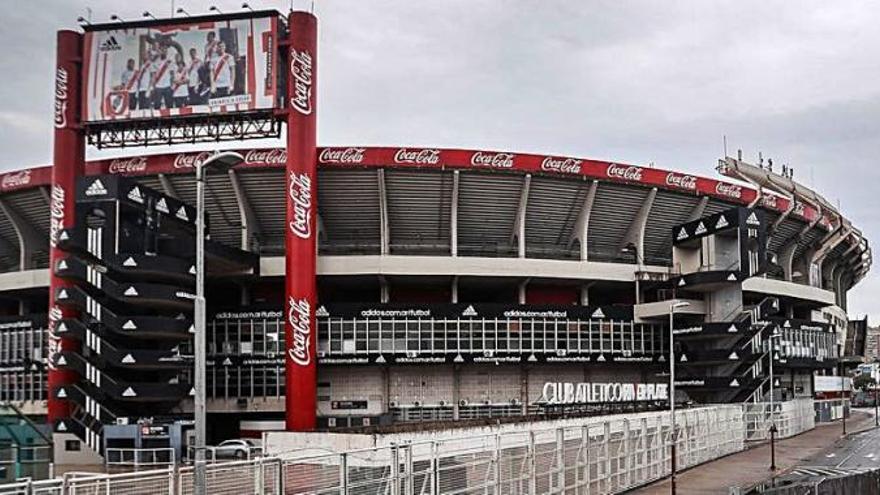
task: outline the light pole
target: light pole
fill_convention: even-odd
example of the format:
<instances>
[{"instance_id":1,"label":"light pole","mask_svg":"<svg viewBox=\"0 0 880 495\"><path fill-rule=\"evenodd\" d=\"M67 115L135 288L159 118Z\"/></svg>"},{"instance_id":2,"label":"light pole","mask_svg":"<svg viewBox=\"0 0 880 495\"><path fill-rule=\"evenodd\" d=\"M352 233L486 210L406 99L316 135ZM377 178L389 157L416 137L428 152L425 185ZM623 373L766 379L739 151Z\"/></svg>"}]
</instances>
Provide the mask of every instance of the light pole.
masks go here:
<instances>
[{"instance_id":1,"label":"light pole","mask_svg":"<svg viewBox=\"0 0 880 495\"><path fill-rule=\"evenodd\" d=\"M680 301L670 304L669 315L669 393L671 433L671 494L676 495L677 448L677 429L675 413L675 364L674 341L674 314L676 309L690 306L689 302Z\"/></svg>"},{"instance_id":2,"label":"light pole","mask_svg":"<svg viewBox=\"0 0 880 495\"><path fill-rule=\"evenodd\" d=\"M206 463L205 458L206 436L206 307L204 282L205 264L204 242L205 233L204 174L209 170L227 170L245 160L240 154L232 152L218 152L195 166L196 178L196 262L195 266L196 276L196 293L194 301L194 406L195 441L195 464L194 491L195 495L207 495L206 486Z\"/></svg>"},{"instance_id":3,"label":"light pole","mask_svg":"<svg viewBox=\"0 0 880 495\"><path fill-rule=\"evenodd\" d=\"M777 327L768 339L769 347L769 357L770 403L770 419L771 425L769 430L770 438L770 450L771 456L770 471L776 471L775 454L775 438L778 430L775 421L775 394L774 383L775 377L774 373L775 347L774 341L782 336Z\"/></svg>"}]
</instances>

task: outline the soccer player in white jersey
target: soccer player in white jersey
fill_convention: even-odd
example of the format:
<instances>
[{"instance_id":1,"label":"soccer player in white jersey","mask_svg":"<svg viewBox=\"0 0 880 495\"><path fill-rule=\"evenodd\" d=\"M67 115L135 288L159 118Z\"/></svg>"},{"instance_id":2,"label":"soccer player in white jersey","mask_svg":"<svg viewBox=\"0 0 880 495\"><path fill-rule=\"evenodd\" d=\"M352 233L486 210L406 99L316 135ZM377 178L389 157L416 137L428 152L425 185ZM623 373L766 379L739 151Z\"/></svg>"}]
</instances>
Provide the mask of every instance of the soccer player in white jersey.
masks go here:
<instances>
[{"instance_id":1,"label":"soccer player in white jersey","mask_svg":"<svg viewBox=\"0 0 880 495\"><path fill-rule=\"evenodd\" d=\"M196 105L202 103L202 97L200 92L201 86L201 80L200 73L204 64L198 57L196 48L190 48L189 53L191 60L186 69L188 93L188 101L189 105Z\"/></svg>"},{"instance_id":2,"label":"soccer player in white jersey","mask_svg":"<svg viewBox=\"0 0 880 495\"><path fill-rule=\"evenodd\" d=\"M232 93L235 83L235 61L233 56L226 52L226 45L221 41L218 45L218 53L211 67L211 83L213 96L217 98L228 96Z\"/></svg>"},{"instance_id":3,"label":"soccer player in white jersey","mask_svg":"<svg viewBox=\"0 0 880 495\"><path fill-rule=\"evenodd\" d=\"M173 92L172 85L175 77L176 67L174 62L168 54L168 47L163 45L160 49L160 56L155 63L155 71L152 82L153 92L153 108L158 110L164 105L165 108L173 108Z\"/></svg>"}]
</instances>

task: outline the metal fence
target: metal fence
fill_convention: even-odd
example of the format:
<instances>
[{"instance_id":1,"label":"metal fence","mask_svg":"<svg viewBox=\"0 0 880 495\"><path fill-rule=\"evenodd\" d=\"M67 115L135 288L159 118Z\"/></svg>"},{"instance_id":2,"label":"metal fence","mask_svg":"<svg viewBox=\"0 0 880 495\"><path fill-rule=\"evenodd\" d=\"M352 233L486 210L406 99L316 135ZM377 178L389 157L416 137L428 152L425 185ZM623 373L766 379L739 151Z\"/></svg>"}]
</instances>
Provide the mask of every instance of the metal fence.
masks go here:
<instances>
[{"instance_id":1,"label":"metal fence","mask_svg":"<svg viewBox=\"0 0 880 495\"><path fill-rule=\"evenodd\" d=\"M814 400L809 398L802 398L788 401L773 403L774 413L769 402L749 403L743 403L743 418L745 425L745 441L761 441L769 439L770 426L775 422L778 431L777 438L787 438L811 429L815 427L815 419Z\"/></svg>"},{"instance_id":2,"label":"metal fence","mask_svg":"<svg viewBox=\"0 0 880 495\"><path fill-rule=\"evenodd\" d=\"M588 418L566 421L558 428L547 428L547 423L522 424L522 430L397 444L339 453L316 454L314 450L290 452L267 458L207 465L207 492L216 495L281 494L355 495L518 494L595 494L617 493L667 476L670 470L670 443L672 435L668 412L634 414L626 418ZM750 420L758 425L761 415L740 405L720 405L682 410L677 417L678 466L683 469L743 450ZM120 474L69 474L54 480L0 485L0 495L58 494L144 495L149 494L188 495L193 492L193 468L188 466ZM794 406L786 427L789 433L808 424L798 419L803 405Z\"/></svg>"}]
</instances>

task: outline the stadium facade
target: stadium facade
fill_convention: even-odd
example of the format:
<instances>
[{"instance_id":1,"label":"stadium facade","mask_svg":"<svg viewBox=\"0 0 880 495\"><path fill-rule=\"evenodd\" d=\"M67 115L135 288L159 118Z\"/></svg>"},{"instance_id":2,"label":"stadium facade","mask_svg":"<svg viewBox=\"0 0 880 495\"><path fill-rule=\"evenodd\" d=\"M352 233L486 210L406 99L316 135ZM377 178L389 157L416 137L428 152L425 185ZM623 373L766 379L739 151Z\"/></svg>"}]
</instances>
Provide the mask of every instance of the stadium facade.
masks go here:
<instances>
[{"instance_id":1,"label":"stadium facade","mask_svg":"<svg viewBox=\"0 0 880 495\"><path fill-rule=\"evenodd\" d=\"M734 180L718 180L678 171L579 158L498 151L400 147L335 146L317 149L317 218L317 414L322 428L359 427L400 422L651 409L666 404L670 310L674 306L678 399L704 403L760 400L770 392L769 359L775 359L777 398L813 396L813 376L835 373L847 335L847 293L871 268L871 250L858 229L820 195L763 166L724 156L717 169ZM192 410L189 323L151 325L149 315L186 312L185 293L191 285L192 206L195 198L194 167L211 154L195 152L166 155L139 155L89 162L77 189L77 227L61 232L69 263L51 268L56 275L81 282L84 288L56 295L90 316L69 323L85 351L63 351L59 356L77 379L61 393L73 403L70 418L62 427L95 448L135 446L112 437L112 426L183 417ZM212 440L245 435L278 425L285 412L285 241L292 228L285 217L287 155L285 149L244 149L244 164L206 178L210 234L208 284L208 397ZM48 353L46 323L49 295L49 233L52 228L51 167L36 167L0 174L0 398L35 418L46 414ZM118 312L127 307L150 308L135 321ZM775 353L765 345L773 334L779 334Z\"/></svg>"}]
</instances>

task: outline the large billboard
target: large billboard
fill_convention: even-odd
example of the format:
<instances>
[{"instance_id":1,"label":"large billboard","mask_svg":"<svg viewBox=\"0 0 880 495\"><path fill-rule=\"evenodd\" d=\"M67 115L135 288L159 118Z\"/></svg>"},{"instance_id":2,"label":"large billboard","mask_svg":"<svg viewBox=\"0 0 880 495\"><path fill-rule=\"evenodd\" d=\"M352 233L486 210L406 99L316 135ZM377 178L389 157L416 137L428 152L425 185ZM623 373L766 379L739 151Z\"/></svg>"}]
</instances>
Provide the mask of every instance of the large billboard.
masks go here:
<instances>
[{"instance_id":1,"label":"large billboard","mask_svg":"<svg viewBox=\"0 0 880 495\"><path fill-rule=\"evenodd\" d=\"M259 13L253 16L215 17L188 20L184 22L165 21L95 26L84 34L84 74L86 83L82 114L86 123L267 110L275 108L278 101L278 17L270 13Z\"/></svg>"}]
</instances>

